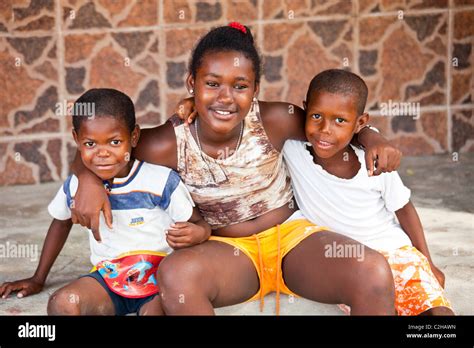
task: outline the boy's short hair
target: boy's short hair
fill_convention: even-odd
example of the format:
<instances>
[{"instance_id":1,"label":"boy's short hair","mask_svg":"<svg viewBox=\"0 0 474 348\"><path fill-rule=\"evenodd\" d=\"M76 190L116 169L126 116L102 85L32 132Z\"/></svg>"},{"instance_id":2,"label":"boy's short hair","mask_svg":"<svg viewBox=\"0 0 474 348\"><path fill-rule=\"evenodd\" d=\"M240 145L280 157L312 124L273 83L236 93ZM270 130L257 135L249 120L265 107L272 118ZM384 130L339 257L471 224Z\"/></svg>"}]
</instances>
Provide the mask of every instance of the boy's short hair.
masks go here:
<instances>
[{"instance_id":1,"label":"boy's short hair","mask_svg":"<svg viewBox=\"0 0 474 348\"><path fill-rule=\"evenodd\" d=\"M125 94L117 90L108 88L97 88L88 90L78 98L74 104L72 112L72 121L74 130L78 133L81 123L91 117L104 117L104 116L117 118L125 124L130 132L132 132L136 124L134 104L130 98Z\"/></svg>"},{"instance_id":2,"label":"boy's short hair","mask_svg":"<svg viewBox=\"0 0 474 348\"><path fill-rule=\"evenodd\" d=\"M319 92L326 92L335 94L350 95L354 96L356 99L356 103L358 115L363 114L367 100L368 92L367 86L361 77L351 72L339 69L329 69L317 74L310 83L306 98L306 102L308 105L312 94Z\"/></svg>"}]
</instances>

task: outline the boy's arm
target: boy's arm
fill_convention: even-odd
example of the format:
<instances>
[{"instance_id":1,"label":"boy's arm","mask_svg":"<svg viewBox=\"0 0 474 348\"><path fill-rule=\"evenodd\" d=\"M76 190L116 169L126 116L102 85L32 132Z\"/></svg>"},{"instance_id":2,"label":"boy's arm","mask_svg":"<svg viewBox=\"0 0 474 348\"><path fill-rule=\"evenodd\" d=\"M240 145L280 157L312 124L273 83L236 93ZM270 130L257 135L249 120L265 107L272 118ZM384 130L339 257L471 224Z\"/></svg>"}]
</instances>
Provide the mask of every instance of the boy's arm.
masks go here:
<instances>
[{"instance_id":1,"label":"boy's arm","mask_svg":"<svg viewBox=\"0 0 474 348\"><path fill-rule=\"evenodd\" d=\"M410 239L414 247L416 247L422 254L426 256L429 262L432 263L431 256L430 256L422 225L418 215L413 205L410 200L404 207L396 211L396 215L402 228Z\"/></svg>"},{"instance_id":2,"label":"boy's arm","mask_svg":"<svg viewBox=\"0 0 474 348\"><path fill-rule=\"evenodd\" d=\"M409 201L404 207L400 209L395 212L401 226L404 231L410 239L414 247L420 251L428 260L432 270L439 282L444 288L444 275L434 264L431 258L421 222L415 208L413 204Z\"/></svg>"},{"instance_id":3,"label":"boy's arm","mask_svg":"<svg viewBox=\"0 0 474 348\"><path fill-rule=\"evenodd\" d=\"M0 286L0 295L3 298L7 298L12 291L18 291L18 296L19 298L31 295L40 292L44 285L50 270L52 266L63 247L67 239L72 226L72 219L62 220L53 219L45 239L39 263L35 272L31 278L24 279L12 282L7 282Z\"/></svg>"},{"instance_id":4,"label":"boy's arm","mask_svg":"<svg viewBox=\"0 0 474 348\"><path fill-rule=\"evenodd\" d=\"M194 207L192 215L188 221L189 222L177 222L171 225L167 233L167 243L175 250L191 246L202 243L208 240L211 234L211 226L204 220L196 207Z\"/></svg>"}]
</instances>

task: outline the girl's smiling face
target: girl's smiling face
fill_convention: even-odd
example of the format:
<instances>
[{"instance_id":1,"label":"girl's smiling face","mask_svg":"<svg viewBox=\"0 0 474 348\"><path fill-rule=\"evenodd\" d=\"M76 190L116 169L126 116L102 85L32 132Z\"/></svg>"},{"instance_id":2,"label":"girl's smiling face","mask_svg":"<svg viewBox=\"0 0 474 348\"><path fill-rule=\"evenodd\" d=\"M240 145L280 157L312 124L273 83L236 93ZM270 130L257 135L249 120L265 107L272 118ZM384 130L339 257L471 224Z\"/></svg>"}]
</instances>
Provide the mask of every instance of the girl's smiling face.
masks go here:
<instances>
[{"instance_id":1,"label":"girl's smiling face","mask_svg":"<svg viewBox=\"0 0 474 348\"><path fill-rule=\"evenodd\" d=\"M220 134L226 134L239 125L249 111L252 104L252 100L258 93L259 86L256 84L254 68L251 60L247 59L242 53L235 51L222 51L220 52L209 52L203 57L202 62L196 72L196 76L189 75L187 80L188 88L194 90L195 106L201 121L214 132Z\"/></svg>"}]
</instances>

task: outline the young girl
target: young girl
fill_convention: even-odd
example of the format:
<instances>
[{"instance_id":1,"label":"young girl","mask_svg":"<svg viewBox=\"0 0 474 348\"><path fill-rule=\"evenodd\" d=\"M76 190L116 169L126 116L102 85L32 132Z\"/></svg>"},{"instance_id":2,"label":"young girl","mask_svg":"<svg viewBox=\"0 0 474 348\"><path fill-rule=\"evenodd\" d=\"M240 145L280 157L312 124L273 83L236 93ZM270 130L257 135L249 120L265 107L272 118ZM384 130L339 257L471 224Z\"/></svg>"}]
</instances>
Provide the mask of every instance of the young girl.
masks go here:
<instances>
[{"instance_id":1,"label":"young girl","mask_svg":"<svg viewBox=\"0 0 474 348\"><path fill-rule=\"evenodd\" d=\"M319 302L350 304L353 314L394 314L394 286L390 269L383 256L369 248L358 245L365 252L363 261L352 258L325 258L325 245L359 244L356 241L312 224L301 215L294 204L289 175L281 153L284 142L288 139L305 139L304 130L305 114L299 107L285 103L261 102L257 100L261 70L261 63L249 29L237 23L231 25L214 29L201 39L193 52L187 84L189 90L194 96L198 118L190 125L180 122L175 118L161 126L143 131L141 139L134 152L136 157L147 162L164 165L177 170L205 219L213 229L213 236L205 243L174 252L164 260L158 273L163 307L167 314L214 314L213 307L226 306L261 297L272 291L296 294ZM99 180L76 160L74 166L80 183L76 198L76 206L73 219L96 230L100 209L104 210L105 217L111 223L110 209L106 194ZM366 146L370 165L377 156L387 161L378 163L377 171L384 171L398 166L401 154L376 133L366 129L359 136L358 141ZM178 235L175 242L182 241Z\"/></svg>"}]
</instances>

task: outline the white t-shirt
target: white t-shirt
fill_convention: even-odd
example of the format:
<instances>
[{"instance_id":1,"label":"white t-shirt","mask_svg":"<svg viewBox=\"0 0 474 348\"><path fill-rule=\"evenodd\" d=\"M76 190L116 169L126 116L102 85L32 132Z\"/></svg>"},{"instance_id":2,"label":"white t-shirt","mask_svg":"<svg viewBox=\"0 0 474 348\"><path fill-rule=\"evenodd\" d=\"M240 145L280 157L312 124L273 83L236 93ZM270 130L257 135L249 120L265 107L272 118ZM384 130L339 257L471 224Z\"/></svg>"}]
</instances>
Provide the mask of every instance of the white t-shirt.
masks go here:
<instances>
[{"instance_id":1,"label":"white t-shirt","mask_svg":"<svg viewBox=\"0 0 474 348\"><path fill-rule=\"evenodd\" d=\"M365 163L365 154L363 150L353 147L361 165L359 172L352 179L345 179L334 176L315 163L304 142L290 140L285 143L283 151L290 172L296 199L300 209L306 218L318 225L327 227L332 231L348 236L374 249L388 251L407 245L412 245L409 238L402 229L396 219L394 212L405 206L409 202L410 191L402 182L397 172L385 173L378 176L369 177Z\"/></svg>"},{"instance_id":2,"label":"white t-shirt","mask_svg":"<svg viewBox=\"0 0 474 348\"><path fill-rule=\"evenodd\" d=\"M165 230L174 222L188 221L192 214L194 204L190 195L177 173L166 167L147 163L136 160L128 176L124 178L114 178L109 197L112 209L113 221L113 229L111 230L107 227L102 213L100 217L99 231L103 242L97 243L89 229L89 236L92 264L96 265L100 261L113 259L125 252L143 250L170 253L172 250L166 242ZM71 218L70 207L78 185L77 177L71 175L65 182L49 205L48 210L52 217L59 220L65 220Z\"/></svg>"}]
</instances>

